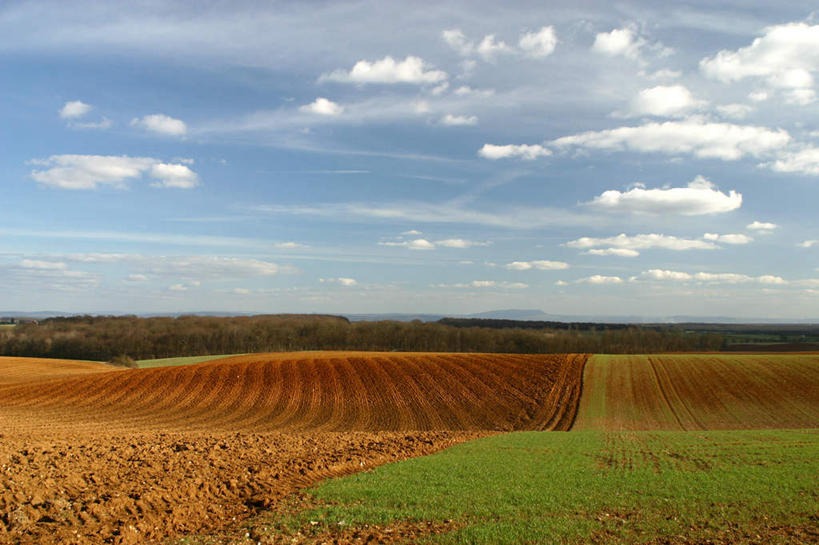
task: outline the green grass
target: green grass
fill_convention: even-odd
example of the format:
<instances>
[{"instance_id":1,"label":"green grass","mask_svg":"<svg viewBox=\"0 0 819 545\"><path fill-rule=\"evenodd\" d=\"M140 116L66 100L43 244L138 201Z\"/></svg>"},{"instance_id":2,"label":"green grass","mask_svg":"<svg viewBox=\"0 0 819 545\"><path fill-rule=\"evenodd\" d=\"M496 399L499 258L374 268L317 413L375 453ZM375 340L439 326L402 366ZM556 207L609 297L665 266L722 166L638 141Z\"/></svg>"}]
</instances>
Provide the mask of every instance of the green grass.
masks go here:
<instances>
[{"instance_id":1,"label":"green grass","mask_svg":"<svg viewBox=\"0 0 819 545\"><path fill-rule=\"evenodd\" d=\"M379 467L373 471L327 481L309 491L319 507L265 521L285 533L299 531L310 533L331 532L342 520L347 527L367 524L386 525L401 521L442 521L450 518L464 526L460 530L434 537L436 543L585 543L596 537L607 543L641 543L658 536L682 536L701 541L729 533L735 537L746 532L768 536L758 543L800 543L799 539L767 531L773 526L817 527L816 508L819 503L819 430L788 430L687 432L525 432L499 435L459 445L435 455Z\"/></svg>"},{"instance_id":2,"label":"green grass","mask_svg":"<svg viewBox=\"0 0 819 545\"><path fill-rule=\"evenodd\" d=\"M139 368L147 368L175 366L194 364L232 356L243 355L241 354L228 354L224 355L213 355L201 356L181 357L157 359L141 360L137 361Z\"/></svg>"}]
</instances>

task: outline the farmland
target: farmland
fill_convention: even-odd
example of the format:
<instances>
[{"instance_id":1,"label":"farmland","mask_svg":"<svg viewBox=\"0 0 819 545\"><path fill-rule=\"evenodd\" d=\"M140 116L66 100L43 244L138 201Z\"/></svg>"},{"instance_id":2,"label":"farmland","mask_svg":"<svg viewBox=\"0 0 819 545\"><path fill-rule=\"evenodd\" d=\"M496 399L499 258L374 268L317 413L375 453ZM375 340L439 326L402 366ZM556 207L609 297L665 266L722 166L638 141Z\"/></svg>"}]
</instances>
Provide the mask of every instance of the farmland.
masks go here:
<instances>
[{"instance_id":1,"label":"farmland","mask_svg":"<svg viewBox=\"0 0 819 545\"><path fill-rule=\"evenodd\" d=\"M413 542L429 538L456 543L515 543L549 538L566 543L642 543L654 536L677 536L666 543L816 543L819 538L815 515L819 485L819 395L819 355L684 354L639 356L341 352L318 351L165 361L155 368L123 369L93 362L0 358L0 543L246 543L303 543L376 539L385 542ZM537 433L571 429L571 433Z\"/></svg>"},{"instance_id":2,"label":"farmland","mask_svg":"<svg viewBox=\"0 0 819 545\"><path fill-rule=\"evenodd\" d=\"M118 371L98 363L91 375L83 362L72 377L62 370L49 380L43 370L34 381L0 386L0 420L3 430L0 463L0 542L29 543L141 542L194 532L216 531L261 509L275 508L286 496L320 479L435 451L463 441L508 429L568 429L576 409L585 356L499 356L452 354L302 353L248 355L183 366ZM49 363L35 360L29 367L36 368Z\"/></svg>"},{"instance_id":3,"label":"farmland","mask_svg":"<svg viewBox=\"0 0 819 545\"><path fill-rule=\"evenodd\" d=\"M574 429L621 430L702 430L768 428L802 428L819 426L819 355L689 354L682 355L663 354L659 355L597 355L591 358L584 372L584 392Z\"/></svg>"}]
</instances>

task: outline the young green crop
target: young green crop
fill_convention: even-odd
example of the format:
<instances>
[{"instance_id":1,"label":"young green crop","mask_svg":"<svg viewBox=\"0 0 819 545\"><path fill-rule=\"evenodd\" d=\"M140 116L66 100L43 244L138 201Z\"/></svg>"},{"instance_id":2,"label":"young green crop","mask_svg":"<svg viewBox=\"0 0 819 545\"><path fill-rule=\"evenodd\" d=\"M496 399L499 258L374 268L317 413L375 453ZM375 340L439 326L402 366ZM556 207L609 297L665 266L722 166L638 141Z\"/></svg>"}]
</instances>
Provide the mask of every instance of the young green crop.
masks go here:
<instances>
[{"instance_id":1,"label":"young green crop","mask_svg":"<svg viewBox=\"0 0 819 545\"><path fill-rule=\"evenodd\" d=\"M402 521L432 521L455 520L461 529L433 538L441 543L578 543L604 535L606 544L643 542L659 536L680 536L699 541L732 535L765 535L754 541L800 543L799 536L778 534L782 527L816 530L816 507L819 503L819 430L680 432L587 432L557 433L527 432L499 435L459 445L435 455L384 466L369 472L327 481L310 491L320 506L277 521L275 526L316 533L337 531L339 521L347 525L386 525Z\"/></svg>"}]
</instances>

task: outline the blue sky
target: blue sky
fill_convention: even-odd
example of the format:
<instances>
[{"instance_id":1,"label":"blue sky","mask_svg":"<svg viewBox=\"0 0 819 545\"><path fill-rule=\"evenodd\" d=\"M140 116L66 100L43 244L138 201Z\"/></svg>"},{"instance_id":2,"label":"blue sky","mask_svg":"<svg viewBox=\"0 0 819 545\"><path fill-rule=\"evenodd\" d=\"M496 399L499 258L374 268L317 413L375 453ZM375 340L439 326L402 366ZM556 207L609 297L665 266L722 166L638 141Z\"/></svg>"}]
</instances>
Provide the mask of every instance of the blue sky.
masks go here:
<instances>
[{"instance_id":1,"label":"blue sky","mask_svg":"<svg viewBox=\"0 0 819 545\"><path fill-rule=\"evenodd\" d=\"M0 309L82 312L163 312L202 311L462 314L501 308L538 308L554 314L819 318L819 98L819 13L809 1L772 6L767 2L620 2L409 3L401 2L5 2L0 5L0 219Z\"/></svg>"}]
</instances>

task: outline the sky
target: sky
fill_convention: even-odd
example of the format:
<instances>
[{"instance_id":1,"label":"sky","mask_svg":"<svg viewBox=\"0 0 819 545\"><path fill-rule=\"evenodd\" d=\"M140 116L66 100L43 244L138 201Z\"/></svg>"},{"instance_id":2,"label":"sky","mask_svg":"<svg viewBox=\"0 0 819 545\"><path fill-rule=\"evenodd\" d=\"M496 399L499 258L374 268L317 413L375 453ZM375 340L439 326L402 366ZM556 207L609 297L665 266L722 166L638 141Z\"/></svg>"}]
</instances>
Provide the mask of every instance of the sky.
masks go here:
<instances>
[{"instance_id":1,"label":"sky","mask_svg":"<svg viewBox=\"0 0 819 545\"><path fill-rule=\"evenodd\" d=\"M0 310L80 313L241 312L465 314L505 308L539 309L552 314L659 318L680 315L783 319L819 319L819 14L813 2L509 2L37 1L4 0L0 13Z\"/></svg>"}]
</instances>

